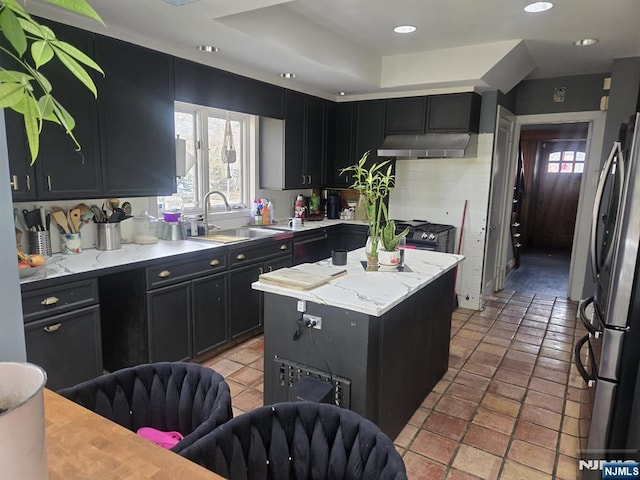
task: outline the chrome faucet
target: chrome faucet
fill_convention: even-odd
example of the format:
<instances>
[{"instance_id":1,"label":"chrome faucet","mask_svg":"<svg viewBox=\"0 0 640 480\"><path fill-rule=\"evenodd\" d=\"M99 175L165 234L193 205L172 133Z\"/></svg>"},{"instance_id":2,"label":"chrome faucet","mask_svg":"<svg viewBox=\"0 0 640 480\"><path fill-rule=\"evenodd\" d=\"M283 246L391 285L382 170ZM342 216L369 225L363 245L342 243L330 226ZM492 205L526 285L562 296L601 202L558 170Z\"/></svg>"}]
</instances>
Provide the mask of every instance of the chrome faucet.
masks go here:
<instances>
[{"instance_id":1,"label":"chrome faucet","mask_svg":"<svg viewBox=\"0 0 640 480\"><path fill-rule=\"evenodd\" d=\"M209 226L208 219L210 204L210 196L214 194L218 195L223 199L225 206L227 212L231 210L231 208L225 195L220 191L214 190L216 191L210 191L206 193L203 200L204 204L204 221L205 235L208 235L209 231Z\"/></svg>"}]
</instances>

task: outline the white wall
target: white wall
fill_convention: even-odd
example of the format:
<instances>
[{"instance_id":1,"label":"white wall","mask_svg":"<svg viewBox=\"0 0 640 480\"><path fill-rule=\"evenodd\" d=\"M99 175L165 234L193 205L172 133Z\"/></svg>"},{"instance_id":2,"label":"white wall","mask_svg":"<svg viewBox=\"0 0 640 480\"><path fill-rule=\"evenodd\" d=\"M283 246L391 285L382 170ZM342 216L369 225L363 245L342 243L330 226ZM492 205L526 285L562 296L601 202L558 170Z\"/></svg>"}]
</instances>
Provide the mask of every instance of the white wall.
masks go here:
<instances>
[{"instance_id":1,"label":"white wall","mask_svg":"<svg viewBox=\"0 0 640 480\"><path fill-rule=\"evenodd\" d=\"M478 140L478 152L476 158L451 159L401 159L396 162L396 186L390 195L390 217L400 219L421 219L436 223L452 224L456 227L456 236L455 253L458 251L460 231L465 201L468 201L461 249L460 253L465 256L465 261L459 266L456 286L459 306L479 310L481 297L483 261L491 170L491 164L494 134L480 134Z\"/></svg>"}]
</instances>

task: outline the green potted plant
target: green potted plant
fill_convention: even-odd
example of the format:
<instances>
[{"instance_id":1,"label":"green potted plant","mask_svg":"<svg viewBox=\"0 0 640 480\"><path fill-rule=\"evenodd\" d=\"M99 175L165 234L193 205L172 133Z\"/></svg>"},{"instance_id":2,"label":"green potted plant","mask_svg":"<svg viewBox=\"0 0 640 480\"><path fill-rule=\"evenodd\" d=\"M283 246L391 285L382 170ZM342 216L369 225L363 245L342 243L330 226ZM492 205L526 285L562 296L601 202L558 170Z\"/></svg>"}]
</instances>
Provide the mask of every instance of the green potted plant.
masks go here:
<instances>
[{"instance_id":1,"label":"green potted plant","mask_svg":"<svg viewBox=\"0 0 640 480\"><path fill-rule=\"evenodd\" d=\"M102 69L90 58L74 46L57 39L53 31L32 18L18 0L0 0L0 32L4 38L0 45L0 51L3 57L3 64L0 68L0 108L11 108L23 116L25 129L32 161L35 162L39 149L39 137L44 121L54 122L60 125L75 143L79 151L80 147L72 132L75 124L73 117L53 95L53 86L39 69L55 58L75 76L97 97L97 88L84 67L90 68L103 74ZM44 0L67 10L103 22L95 11L85 0Z\"/></svg>"},{"instance_id":2,"label":"green potted plant","mask_svg":"<svg viewBox=\"0 0 640 480\"><path fill-rule=\"evenodd\" d=\"M340 175L347 173L351 174L354 183L349 188L356 189L365 200L368 212L367 219L369 230L369 238L366 246L367 268L371 270L378 269L378 254L381 242L382 226L387 219L385 201L394 185L395 177L392 172L392 166L389 160L367 166L366 164L370 151L368 151L353 165L339 170ZM400 237L407 234L403 232Z\"/></svg>"},{"instance_id":3,"label":"green potted plant","mask_svg":"<svg viewBox=\"0 0 640 480\"><path fill-rule=\"evenodd\" d=\"M401 254L398 248L401 239L405 237L409 232L409 228L407 226L401 233L396 233L396 224L393 220L388 219L386 206L382 203L382 208L386 222L384 226L381 230L381 235L380 240L381 244L379 252L379 263L381 267L393 269L399 266L401 258Z\"/></svg>"}]
</instances>

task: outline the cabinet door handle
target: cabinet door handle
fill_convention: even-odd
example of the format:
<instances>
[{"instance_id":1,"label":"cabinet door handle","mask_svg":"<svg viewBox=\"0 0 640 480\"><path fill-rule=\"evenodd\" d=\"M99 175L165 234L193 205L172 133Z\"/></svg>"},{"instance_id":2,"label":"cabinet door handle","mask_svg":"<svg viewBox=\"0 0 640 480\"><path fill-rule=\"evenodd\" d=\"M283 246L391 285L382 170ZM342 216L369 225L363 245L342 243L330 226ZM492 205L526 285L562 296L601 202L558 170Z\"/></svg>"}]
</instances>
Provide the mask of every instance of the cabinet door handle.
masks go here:
<instances>
[{"instance_id":1,"label":"cabinet door handle","mask_svg":"<svg viewBox=\"0 0 640 480\"><path fill-rule=\"evenodd\" d=\"M263 267L259 267L259 273L260 275L264 273L264 271Z\"/></svg>"},{"instance_id":2,"label":"cabinet door handle","mask_svg":"<svg viewBox=\"0 0 640 480\"><path fill-rule=\"evenodd\" d=\"M44 331L48 333L54 332L58 330L61 326L61 323L56 323L58 324L55 324L44 327Z\"/></svg>"},{"instance_id":3,"label":"cabinet door handle","mask_svg":"<svg viewBox=\"0 0 640 480\"><path fill-rule=\"evenodd\" d=\"M29 191L31 190L30 177L30 175L26 175L25 177L26 185L26 190Z\"/></svg>"},{"instance_id":4,"label":"cabinet door handle","mask_svg":"<svg viewBox=\"0 0 640 480\"><path fill-rule=\"evenodd\" d=\"M52 184L51 177L52 176L48 175L46 177L48 191L51 191L52 189Z\"/></svg>"},{"instance_id":5,"label":"cabinet door handle","mask_svg":"<svg viewBox=\"0 0 640 480\"><path fill-rule=\"evenodd\" d=\"M245 255L241 253L236 256L237 261L238 260L243 260L245 259Z\"/></svg>"},{"instance_id":6,"label":"cabinet door handle","mask_svg":"<svg viewBox=\"0 0 640 480\"><path fill-rule=\"evenodd\" d=\"M286 244L282 244L280 247L280 250L287 250L288 248Z\"/></svg>"},{"instance_id":7,"label":"cabinet door handle","mask_svg":"<svg viewBox=\"0 0 640 480\"><path fill-rule=\"evenodd\" d=\"M166 270L163 270L157 275L161 278L166 278L170 276L170 271Z\"/></svg>"},{"instance_id":8,"label":"cabinet door handle","mask_svg":"<svg viewBox=\"0 0 640 480\"><path fill-rule=\"evenodd\" d=\"M55 304L59 302L59 298L54 296L50 297L48 297L41 301L41 305L51 305Z\"/></svg>"},{"instance_id":9,"label":"cabinet door handle","mask_svg":"<svg viewBox=\"0 0 640 480\"><path fill-rule=\"evenodd\" d=\"M274 271L273 270L273 268L270 264L268 267L268 272Z\"/></svg>"},{"instance_id":10,"label":"cabinet door handle","mask_svg":"<svg viewBox=\"0 0 640 480\"><path fill-rule=\"evenodd\" d=\"M210 262L211 267L212 266L216 266L220 264L220 261L217 259L215 259Z\"/></svg>"},{"instance_id":11,"label":"cabinet door handle","mask_svg":"<svg viewBox=\"0 0 640 480\"><path fill-rule=\"evenodd\" d=\"M312 182L312 176L310 175L306 176L308 177L308 182L306 183L311 184Z\"/></svg>"},{"instance_id":12,"label":"cabinet door handle","mask_svg":"<svg viewBox=\"0 0 640 480\"><path fill-rule=\"evenodd\" d=\"M13 190L18 190L19 188L18 179L17 175L11 175L11 179L10 184Z\"/></svg>"},{"instance_id":13,"label":"cabinet door handle","mask_svg":"<svg viewBox=\"0 0 640 480\"><path fill-rule=\"evenodd\" d=\"M302 184L304 185L306 182L306 177L305 175L301 175L302 179Z\"/></svg>"}]
</instances>

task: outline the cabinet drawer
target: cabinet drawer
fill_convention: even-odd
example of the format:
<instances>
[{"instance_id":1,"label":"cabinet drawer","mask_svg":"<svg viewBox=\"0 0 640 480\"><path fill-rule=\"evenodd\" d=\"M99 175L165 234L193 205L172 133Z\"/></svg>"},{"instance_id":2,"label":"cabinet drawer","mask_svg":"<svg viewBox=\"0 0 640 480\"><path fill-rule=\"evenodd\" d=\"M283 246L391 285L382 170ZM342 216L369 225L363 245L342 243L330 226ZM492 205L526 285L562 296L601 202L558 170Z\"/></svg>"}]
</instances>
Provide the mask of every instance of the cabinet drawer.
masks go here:
<instances>
[{"instance_id":1,"label":"cabinet drawer","mask_svg":"<svg viewBox=\"0 0 640 480\"><path fill-rule=\"evenodd\" d=\"M82 281L66 283L51 287L44 288L23 293L22 298L23 318L26 323L48 316L55 315L81 308L97 304L99 300L97 278Z\"/></svg>"},{"instance_id":2,"label":"cabinet drawer","mask_svg":"<svg viewBox=\"0 0 640 480\"><path fill-rule=\"evenodd\" d=\"M257 244L240 245L229 249L229 262L231 267L243 265L251 262L257 260L270 257L275 255L288 253L292 251L292 238L278 240Z\"/></svg>"},{"instance_id":3,"label":"cabinet drawer","mask_svg":"<svg viewBox=\"0 0 640 480\"><path fill-rule=\"evenodd\" d=\"M226 249L222 248L218 248L204 254L200 254L188 257L187 259L179 261L165 262L159 265L146 268L146 285L147 289L157 288L161 286L169 285L207 274L224 270L227 266L227 260Z\"/></svg>"}]
</instances>

